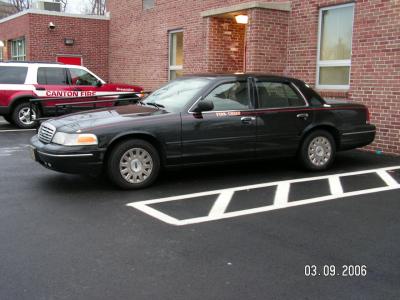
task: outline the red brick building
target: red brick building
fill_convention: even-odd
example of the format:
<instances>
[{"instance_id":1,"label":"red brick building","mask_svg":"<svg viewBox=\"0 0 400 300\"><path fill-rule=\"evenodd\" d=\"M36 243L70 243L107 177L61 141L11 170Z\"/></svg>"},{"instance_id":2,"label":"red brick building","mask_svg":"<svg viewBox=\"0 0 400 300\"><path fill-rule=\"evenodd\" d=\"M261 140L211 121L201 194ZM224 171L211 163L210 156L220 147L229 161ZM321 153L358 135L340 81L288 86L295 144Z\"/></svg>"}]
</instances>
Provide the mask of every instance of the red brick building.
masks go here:
<instances>
[{"instance_id":1,"label":"red brick building","mask_svg":"<svg viewBox=\"0 0 400 300\"><path fill-rule=\"evenodd\" d=\"M101 16L91 16L68 14L57 12L38 10L27 10L20 13L12 15L0 20L0 40L4 45L0 50L0 60L11 60L56 61L66 61L78 64L83 64L105 80L108 80L109 18ZM54 24L54 28L48 25Z\"/></svg>"},{"instance_id":2,"label":"red brick building","mask_svg":"<svg viewBox=\"0 0 400 300\"><path fill-rule=\"evenodd\" d=\"M171 78L184 74L203 72L261 72L282 74L300 78L312 85L326 97L345 98L364 103L372 110L372 121L379 127L376 142L370 149L380 149L387 153L400 154L400 0L310 0L272 1L226 0L185 0L108 0L108 8L111 14L110 25L110 78L114 81L137 82L149 89L153 89ZM234 18L238 15L248 16L248 25L238 24Z\"/></svg>"}]
</instances>

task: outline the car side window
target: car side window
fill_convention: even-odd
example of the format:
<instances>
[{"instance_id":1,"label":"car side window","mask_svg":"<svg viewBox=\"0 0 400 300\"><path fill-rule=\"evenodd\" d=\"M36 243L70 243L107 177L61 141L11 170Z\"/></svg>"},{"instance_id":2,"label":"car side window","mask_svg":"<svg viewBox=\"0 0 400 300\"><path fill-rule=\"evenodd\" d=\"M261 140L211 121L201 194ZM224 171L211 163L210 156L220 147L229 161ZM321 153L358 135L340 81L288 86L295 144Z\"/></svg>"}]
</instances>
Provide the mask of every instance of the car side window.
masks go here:
<instances>
[{"instance_id":1,"label":"car side window","mask_svg":"<svg viewBox=\"0 0 400 300\"><path fill-rule=\"evenodd\" d=\"M0 69L0 84L24 84L28 70L28 68L26 67L17 67L1 66Z\"/></svg>"},{"instance_id":2,"label":"car side window","mask_svg":"<svg viewBox=\"0 0 400 300\"><path fill-rule=\"evenodd\" d=\"M67 75L66 70L65 68L40 67L39 69L38 67L37 80L38 84L49 85L67 85L68 83Z\"/></svg>"},{"instance_id":3,"label":"car side window","mask_svg":"<svg viewBox=\"0 0 400 300\"><path fill-rule=\"evenodd\" d=\"M72 85L90 86L94 86L98 83L98 79L88 72L82 69L74 68L70 68L71 79Z\"/></svg>"},{"instance_id":4,"label":"car side window","mask_svg":"<svg viewBox=\"0 0 400 300\"><path fill-rule=\"evenodd\" d=\"M301 98L288 83L274 82L261 81L257 82L257 86L259 102L259 108L270 108L291 107L306 106L304 99Z\"/></svg>"},{"instance_id":5,"label":"car side window","mask_svg":"<svg viewBox=\"0 0 400 300\"><path fill-rule=\"evenodd\" d=\"M245 110L249 109L249 98L248 87L247 82L241 82L237 81L237 82L226 83L222 84L217 87L204 98L204 100L212 101L214 105L213 111L239 110Z\"/></svg>"}]
</instances>

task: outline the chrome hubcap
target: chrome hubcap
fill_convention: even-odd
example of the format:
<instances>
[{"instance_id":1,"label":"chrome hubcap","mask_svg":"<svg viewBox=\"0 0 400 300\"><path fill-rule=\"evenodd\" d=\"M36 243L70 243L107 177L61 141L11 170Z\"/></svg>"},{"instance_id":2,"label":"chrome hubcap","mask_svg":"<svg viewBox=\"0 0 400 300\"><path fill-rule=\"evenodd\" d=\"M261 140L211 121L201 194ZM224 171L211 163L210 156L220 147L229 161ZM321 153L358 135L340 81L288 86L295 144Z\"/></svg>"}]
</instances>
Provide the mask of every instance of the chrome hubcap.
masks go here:
<instances>
[{"instance_id":1,"label":"chrome hubcap","mask_svg":"<svg viewBox=\"0 0 400 300\"><path fill-rule=\"evenodd\" d=\"M132 183L141 183L145 181L150 176L153 169L153 161L151 156L145 149L139 148L134 148L125 152L122 157L120 161L119 169L122 176L127 182Z\"/></svg>"},{"instance_id":2,"label":"chrome hubcap","mask_svg":"<svg viewBox=\"0 0 400 300\"><path fill-rule=\"evenodd\" d=\"M30 125L33 124L36 119L36 114L34 110L32 112L32 119L31 116L31 111L29 107L24 107L26 108L22 108L19 112L18 115L20 122L26 125Z\"/></svg>"},{"instance_id":3,"label":"chrome hubcap","mask_svg":"<svg viewBox=\"0 0 400 300\"><path fill-rule=\"evenodd\" d=\"M331 157L332 153L332 147L330 141L326 137L321 136L317 137L316 137L310 142L308 150L308 156L312 164L316 166L322 166L326 165L329 161Z\"/></svg>"}]
</instances>

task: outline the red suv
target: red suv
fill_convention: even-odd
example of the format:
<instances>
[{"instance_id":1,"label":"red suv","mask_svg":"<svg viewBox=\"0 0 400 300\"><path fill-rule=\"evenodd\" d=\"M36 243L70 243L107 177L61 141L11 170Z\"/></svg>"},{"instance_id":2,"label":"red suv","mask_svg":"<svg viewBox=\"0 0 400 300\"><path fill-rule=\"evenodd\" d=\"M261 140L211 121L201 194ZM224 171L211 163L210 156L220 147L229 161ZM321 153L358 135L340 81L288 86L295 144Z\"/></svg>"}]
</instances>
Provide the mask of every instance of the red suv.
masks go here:
<instances>
[{"instance_id":1,"label":"red suv","mask_svg":"<svg viewBox=\"0 0 400 300\"><path fill-rule=\"evenodd\" d=\"M29 100L33 98L59 98L88 97L83 99L69 99L65 102L82 102L95 100L94 96L100 96L110 94L119 94L122 99L124 94L141 93L142 87L123 84L108 84L96 75L84 67L73 65L67 65L56 63L9 62L0 63L0 115L4 117L7 121L21 128L33 128L35 125L35 119L40 116L53 116L56 110L55 105L61 102L49 101L42 102L31 114L30 109ZM80 109L87 109L84 104L78 105ZM113 105L109 103L102 106Z\"/></svg>"}]
</instances>

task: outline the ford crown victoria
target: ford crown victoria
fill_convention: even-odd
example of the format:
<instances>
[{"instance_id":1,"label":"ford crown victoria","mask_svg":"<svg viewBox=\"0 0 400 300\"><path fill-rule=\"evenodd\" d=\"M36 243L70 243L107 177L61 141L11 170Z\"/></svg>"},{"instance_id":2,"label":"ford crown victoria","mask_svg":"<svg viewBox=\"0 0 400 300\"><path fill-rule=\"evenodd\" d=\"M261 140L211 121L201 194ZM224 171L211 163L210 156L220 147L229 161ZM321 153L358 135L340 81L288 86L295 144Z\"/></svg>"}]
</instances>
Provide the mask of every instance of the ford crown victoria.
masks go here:
<instances>
[{"instance_id":1,"label":"ford crown victoria","mask_svg":"<svg viewBox=\"0 0 400 300\"><path fill-rule=\"evenodd\" d=\"M326 169L333 163L336 152L367 145L373 141L375 136L375 126L370 124L368 108L364 105L342 101L326 101L302 81L290 78L265 75L211 75L183 77L168 83L135 105L106 108L56 118L43 122L37 134L31 140L33 157L43 166L53 170L70 173L95 173L106 172L111 180L122 189L133 189L146 187L155 181L162 167L269 158L279 156L297 156L305 168L316 171Z\"/></svg>"}]
</instances>

